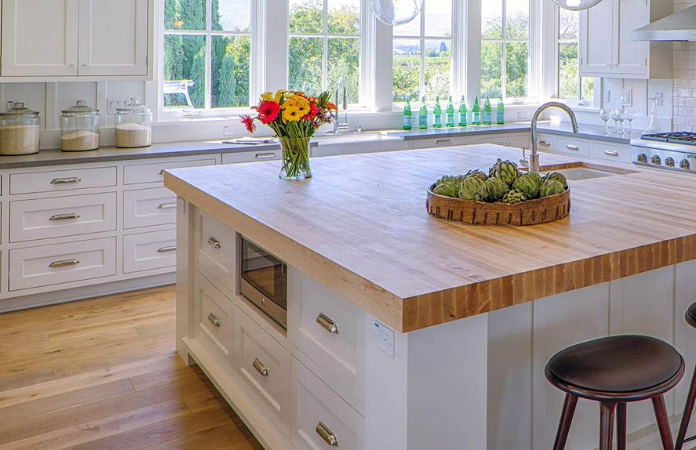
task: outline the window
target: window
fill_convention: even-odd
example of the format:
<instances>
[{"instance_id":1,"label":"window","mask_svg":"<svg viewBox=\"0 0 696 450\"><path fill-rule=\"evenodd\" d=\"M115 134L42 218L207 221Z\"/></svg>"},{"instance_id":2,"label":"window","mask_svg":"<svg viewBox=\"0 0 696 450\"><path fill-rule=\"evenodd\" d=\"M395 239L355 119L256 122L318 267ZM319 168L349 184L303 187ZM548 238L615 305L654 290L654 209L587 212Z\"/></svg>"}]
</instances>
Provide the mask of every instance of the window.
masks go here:
<instances>
[{"instance_id":1,"label":"window","mask_svg":"<svg viewBox=\"0 0 696 450\"><path fill-rule=\"evenodd\" d=\"M482 5L481 77L481 94L492 98L515 99L522 99L528 96L529 83L530 37L530 7L529 0L483 0Z\"/></svg>"},{"instance_id":2,"label":"window","mask_svg":"<svg viewBox=\"0 0 696 450\"><path fill-rule=\"evenodd\" d=\"M251 0L164 0L164 23L163 104L166 109L199 109L248 107L250 103L251 21Z\"/></svg>"},{"instance_id":3,"label":"window","mask_svg":"<svg viewBox=\"0 0 696 450\"><path fill-rule=\"evenodd\" d=\"M361 19L362 9L361 0L290 0L289 31L289 52L288 85L290 90L298 90L318 95L322 91L335 89L341 80L345 80L349 104L359 104L361 88L360 84L361 44Z\"/></svg>"},{"instance_id":4,"label":"window","mask_svg":"<svg viewBox=\"0 0 696 450\"><path fill-rule=\"evenodd\" d=\"M452 80L453 9L452 0L424 0L423 10L414 20L406 24L393 28L393 101L398 103L421 98L425 96L432 101L437 96L444 98L452 94L453 85Z\"/></svg>"},{"instance_id":5,"label":"window","mask_svg":"<svg viewBox=\"0 0 696 450\"><path fill-rule=\"evenodd\" d=\"M578 101L579 105L594 101L594 78L584 78L579 76L579 63L578 48L579 26L579 13L559 8L558 33L557 37L558 41L558 97L561 99Z\"/></svg>"}]
</instances>

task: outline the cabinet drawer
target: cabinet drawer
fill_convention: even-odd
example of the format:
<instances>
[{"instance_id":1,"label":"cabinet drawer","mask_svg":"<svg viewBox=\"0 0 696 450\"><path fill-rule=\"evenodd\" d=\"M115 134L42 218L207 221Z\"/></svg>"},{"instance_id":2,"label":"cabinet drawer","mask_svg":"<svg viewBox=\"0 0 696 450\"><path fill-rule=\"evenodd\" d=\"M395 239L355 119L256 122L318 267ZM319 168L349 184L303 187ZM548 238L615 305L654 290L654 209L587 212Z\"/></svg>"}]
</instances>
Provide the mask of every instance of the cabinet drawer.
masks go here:
<instances>
[{"instance_id":1,"label":"cabinet drawer","mask_svg":"<svg viewBox=\"0 0 696 450\"><path fill-rule=\"evenodd\" d=\"M83 195L10 202L10 242L16 242L61 237L116 230L116 193L103 193L105 194Z\"/></svg>"},{"instance_id":2,"label":"cabinet drawer","mask_svg":"<svg viewBox=\"0 0 696 450\"><path fill-rule=\"evenodd\" d=\"M116 275L116 237L91 240L22 249L9 250L9 285L11 291L92 279Z\"/></svg>"},{"instance_id":3,"label":"cabinet drawer","mask_svg":"<svg viewBox=\"0 0 696 450\"><path fill-rule=\"evenodd\" d=\"M544 135L538 135L537 138L537 145L539 151L550 152L554 152L556 147L556 139L554 136Z\"/></svg>"},{"instance_id":4,"label":"cabinet drawer","mask_svg":"<svg viewBox=\"0 0 696 450\"><path fill-rule=\"evenodd\" d=\"M197 271L194 278L194 338L214 360L219 362L226 372L232 374L231 358L232 354L233 316L235 308L231 300L225 297L218 289Z\"/></svg>"},{"instance_id":5,"label":"cabinet drawer","mask_svg":"<svg viewBox=\"0 0 696 450\"><path fill-rule=\"evenodd\" d=\"M235 269L237 241L235 232L206 214L199 212L196 222L195 239L196 258L198 265L233 293L237 294L237 273Z\"/></svg>"},{"instance_id":6,"label":"cabinet drawer","mask_svg":"<svg viewBox=\"0 0 696 450\"><path fill-rule=\"evenodd\" d=\"M176 230L167 230L163 231L146 233L124 236L123 247L123 267L124 273L131 273L141 271L173 267L176 265Z\"/></svg>"},{"instance_id":7,"label":"cabinet drawer","mask_svg":"<svg viewBox=\"0 0 696 450\"><path fill-rule=\"evenodd\" d=\"M457 137L443 137L431 139L423 139L413 140L411 147L413 149L421 149L437 147L447 147L452 146L467 145L472 144L476 141L470 137L466 137L461 136Z\"/></svg>"},{"instance_id":8,"label":"cabinet drawer","mask_svg":"<svg viewBox=\"0 0 696 450\"><path fill-rule=\"evenodd\" d=\"M34 193L49 192L56 192L69 190L104 187L116 186L117 182L116 167L105 167L101 168L95 168L53 171L18 173L11 173L9 183L11 195Z\"/></svg>"},{"instance_id":9,"label":"cabinet drawer","mask_svg":"<svg viewBox=\"0 0 696 450\"><path fill-rule=\"evenodd\" d=\"M264 412L285 436L289 436L290 426L290 355L281 345L244 312L237 308L235 312L237 320L234 337L235 345L234 363L236 374L245 386L245 391Z\"/></svg>"},{"instance_id":10,"label":"cabinet drawer","mask_svg":"<svg viewBox=\"0 0 696 450\"><path fill-rule=\"evenodd\" d=\"M516 148L527 147L529 146L529 140L525 137L517 135L493 134L488 136L479 138L476 141L477 144L490 144Z\"/></svg>"},{"instance_id":11,"label":"cabinet drawer","mask_svg":"<svg viewBox=\"0 0 696 450\"><path fill-rule=\"evenodd\" d=\"M128 229L140 227L152 226L170 224L174 224L176 220L176 215L177 199L175 194L171 191L165 188L154 188L150 189L124 191L124 228Z\"/></svg>"},{"instance_id":12,"label":"cabinet drawer","mask_svg":"<svg viewBox=\"0 0 696 450\"><path fill-rule=\"evenodd\" d=\"M241 163L280 160L282 152L280 149L272 150L263 150L259 149L258 151L249 151L233 153L226 153L222 155L222 164L228 164Z\"/></svg>"},{"instance_id":13,"label":"cabinet drawer","mask_svg":"<svg viewBox=\"0 0 696 450\"><path fill-rule=\"evenodd\" d=\"M335 447L343 449L360 450L364 449L363 418L358 413L293 356L292 361L292 402L293 406L291 443L298 450L305 450L330 449Z\"/></svg>"},{"instance_id":14,"label":"cabinet drawer","mask_svg":"<svg viewBox=\"0 0 696 450\"><path fill-rule=\"evenodd\" d=\"M328 289L292 268L289 279L290 304L288 331L291 342L324 370L330 376L359 400L363 402L363 393L364 371L363 367L364 329L364 318L361 311Z\"/></svg>"},{"instance_id":15,"label":"cabinet drawer","mask_svg":"<svg viewBox=\"0 0 696 450\"><path fill-rule=\"evenodd\" d=\"M163 182L163 174L165 170L180 168L215 165L217 161L213 158L207 159L159 162L146 164L136 164L124 166L124 185L133 184L144 183Z\"/></svg>"},{"instance_id":16,"label":"cabinet drawer","mask_svg":"<svg viewBox=\"0 0 696 450\"><path fill-rule=\"evenodd\" d=\"M561 138L560 137L556 139L556 152L564 154L571 155L590 156L590 143L586 141L578 141L580 140Z\"/></svg>"},{"instance_id":17,"label":"cabinet drawer","mask_svg":"<svg viewBox=\"0 0 696 450\"><path fill-rule=\"evenodd\" d=\"M631 150L629 146L612 145L610 144L599 142L592 142L591 156L599 159L629 163L631 162Z\"/></svg>"}]
</instances>

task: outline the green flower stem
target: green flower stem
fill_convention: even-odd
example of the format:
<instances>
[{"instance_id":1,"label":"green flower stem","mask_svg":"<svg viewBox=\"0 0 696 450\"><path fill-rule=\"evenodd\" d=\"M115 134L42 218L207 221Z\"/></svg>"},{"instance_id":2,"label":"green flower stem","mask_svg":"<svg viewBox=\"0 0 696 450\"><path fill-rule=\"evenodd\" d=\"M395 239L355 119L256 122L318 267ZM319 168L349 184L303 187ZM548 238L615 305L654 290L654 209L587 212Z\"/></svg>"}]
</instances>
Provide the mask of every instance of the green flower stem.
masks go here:
<instances>
[{"instance_id":1,"label":"green flower stem","mask_svg":"<svg viewBox=\"0 0 696 450\"><path fill-rule=\"evenodd\" d=\"M282 149L282 160L283 166L280 174L280 178L285 179L299 179L310 178L312 175L309 159L310 137L300 137L298 138L284 137L279 138Z\"/></svg>"}]
</instances>

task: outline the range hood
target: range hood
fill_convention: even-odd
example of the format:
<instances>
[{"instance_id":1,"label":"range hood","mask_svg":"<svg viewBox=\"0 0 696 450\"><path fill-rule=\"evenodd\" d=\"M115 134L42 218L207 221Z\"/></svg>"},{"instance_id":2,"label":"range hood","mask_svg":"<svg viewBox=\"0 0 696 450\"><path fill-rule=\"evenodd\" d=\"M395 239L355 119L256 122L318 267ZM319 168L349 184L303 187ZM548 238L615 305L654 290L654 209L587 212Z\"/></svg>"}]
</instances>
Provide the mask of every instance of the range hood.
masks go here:
<instances>
[{"instance_id":1,"label":"range hood","mask_svg":"<svg viewBox=\"0 0 696 450\"><path fill-rule=\"evenodd\" d=\"M691 7L659 20L632 32L631 39L635 41L696 41L696 6Z\"/></svg>"}]
</instances>

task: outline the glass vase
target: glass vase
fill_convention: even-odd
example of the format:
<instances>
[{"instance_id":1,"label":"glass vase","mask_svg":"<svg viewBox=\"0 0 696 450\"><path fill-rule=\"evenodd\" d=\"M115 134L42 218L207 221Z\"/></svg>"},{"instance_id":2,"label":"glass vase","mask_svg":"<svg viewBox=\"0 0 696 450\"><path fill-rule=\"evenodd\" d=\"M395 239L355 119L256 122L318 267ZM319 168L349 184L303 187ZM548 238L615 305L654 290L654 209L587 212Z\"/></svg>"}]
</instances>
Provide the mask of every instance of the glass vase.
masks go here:
<instances>
[{"instance_id":1,"label":"glass vase","mask_svg":"<svg viewBox=\"0 0 696 450\"><path fill-rule=\"evenodd\" d=\"M279 139L282 151L282 168L278 178L289 180L300 180L312 177L312 173L309 158L310 142L311 138L307 137L303 138L292 138L284 137Z\"/></svg>"}]
</instances>

